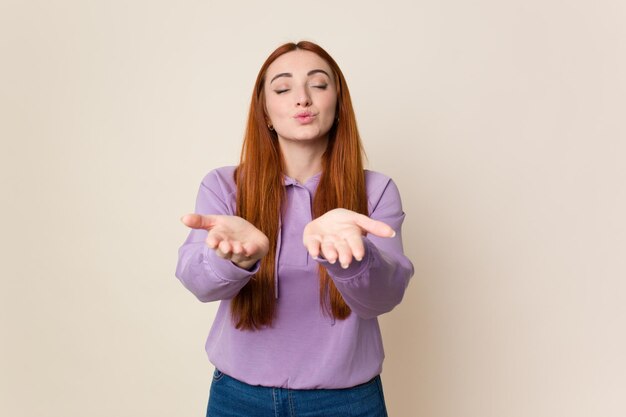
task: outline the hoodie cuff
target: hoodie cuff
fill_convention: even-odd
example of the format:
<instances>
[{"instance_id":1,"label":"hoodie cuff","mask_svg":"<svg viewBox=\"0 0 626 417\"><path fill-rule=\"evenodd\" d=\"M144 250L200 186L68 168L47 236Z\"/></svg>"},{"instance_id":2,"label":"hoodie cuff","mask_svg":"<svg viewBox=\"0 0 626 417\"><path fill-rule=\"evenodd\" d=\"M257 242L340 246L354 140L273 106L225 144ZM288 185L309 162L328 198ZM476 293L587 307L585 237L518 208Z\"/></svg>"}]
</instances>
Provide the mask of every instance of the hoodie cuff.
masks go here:
<instances>
[{"instance_id":1,"label":"hoodie cuff","mask_svg":"<svg viewBox=\"0 0 626 417\"><path fill-rule=\"evenodd\" d=\"M257 273L260 267L260 261L257 261L250 270L245 269L238 266L229 260L221 258L217 255L215 251L205 246L203 254L203 263L207 265L207 267L211 269L218 278L224 281L233 282L241 281L249 278L253 275Z\"/></svg>"}]
</instances>

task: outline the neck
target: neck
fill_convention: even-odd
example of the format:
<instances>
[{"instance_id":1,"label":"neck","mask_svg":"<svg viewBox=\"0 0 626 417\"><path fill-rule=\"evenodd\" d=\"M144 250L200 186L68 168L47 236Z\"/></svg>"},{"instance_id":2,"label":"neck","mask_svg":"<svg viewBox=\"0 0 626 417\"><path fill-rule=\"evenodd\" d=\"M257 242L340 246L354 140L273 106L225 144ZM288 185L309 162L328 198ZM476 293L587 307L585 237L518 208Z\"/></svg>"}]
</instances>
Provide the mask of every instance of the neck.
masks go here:
<instances>
[{"instance_id":1,"label":"neck","mask_svg":"<svg viewBox=\"0 0 626 417\"><path fill-rule=\"evenodd\" d=\"M279 139L280 147L285 166L285 174L290 177L303 184L311 177L322 171L322 156L326 150L328 143L328 138L312 141L288 141Z\"/></svg>"}]
</instances>

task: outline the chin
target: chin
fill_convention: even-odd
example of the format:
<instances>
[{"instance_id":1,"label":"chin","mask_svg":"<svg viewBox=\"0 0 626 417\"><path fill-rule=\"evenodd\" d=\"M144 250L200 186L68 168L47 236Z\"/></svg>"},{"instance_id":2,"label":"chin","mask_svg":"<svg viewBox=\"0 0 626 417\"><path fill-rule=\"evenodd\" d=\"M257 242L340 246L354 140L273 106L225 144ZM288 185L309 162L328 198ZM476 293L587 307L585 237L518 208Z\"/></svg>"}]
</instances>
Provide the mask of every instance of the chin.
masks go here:
<instances>
[{"instance_id":1,"label":"chin","mask_svg":"<svg viewBox=\"0 0 626 417\"><path fill-rule=\"evenodd\" d=\"M300 137L296 139L297 141L306 142L312 142L321 141L325 139L325 136L306 136L304 137Z\"/></svg>"},{"instance_id":2,"label":"chin","mask_svg":"<svg viewBox=\"0 0 626 417\"><path fill-rule=\"evenodd\" d=\"M327 135L309 134L301 134L299 135L298 135L283 137L285 140L301 142L313 142L319 140L323 140L326 136Z\"/></svg>"}]
</instances>

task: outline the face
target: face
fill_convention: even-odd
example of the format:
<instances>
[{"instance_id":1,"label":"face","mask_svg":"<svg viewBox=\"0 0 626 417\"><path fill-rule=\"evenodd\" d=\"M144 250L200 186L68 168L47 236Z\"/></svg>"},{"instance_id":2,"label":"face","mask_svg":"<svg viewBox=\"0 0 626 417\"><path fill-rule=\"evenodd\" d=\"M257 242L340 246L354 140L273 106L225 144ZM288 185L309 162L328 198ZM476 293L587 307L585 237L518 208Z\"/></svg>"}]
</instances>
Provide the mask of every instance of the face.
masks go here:
<instances>
[{"instance_id":1,"label":"face","mask_svg":"<svg viewBox=\"0 0 626 417\"><path fill-rule=\"evenodd\" d=\"M332 70L325 60L311 51L295 50L282 55L273 62L269 67L266 74L264 90L268 123L272 125L278 136L280 141L327 141L328 133L334 123L337 100L337 89Z\"/></svg>"}]
</instances>

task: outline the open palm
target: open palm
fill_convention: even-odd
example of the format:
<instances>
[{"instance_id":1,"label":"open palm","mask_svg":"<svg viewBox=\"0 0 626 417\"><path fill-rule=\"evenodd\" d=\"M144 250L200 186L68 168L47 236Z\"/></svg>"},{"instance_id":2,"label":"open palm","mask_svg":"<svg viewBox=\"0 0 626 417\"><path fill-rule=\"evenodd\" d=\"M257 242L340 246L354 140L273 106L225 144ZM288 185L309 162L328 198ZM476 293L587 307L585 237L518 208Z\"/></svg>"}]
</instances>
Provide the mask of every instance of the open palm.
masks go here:
<instances>
[{"instance_id":1,"label":"open palm","mask_svg":"<svg viewBox=\"0 0 626 417\"><path fill-rule=\"evenodd\" d=\"M320 254L333 265L338 260L343 268L347 268L353 259L360 261L365 253L364 245L362 238L364 234L370 233L380 237L392 237L396 235L391 227L384 223L370 218L364 215L345 209L338 208L330 211L310 222L305 228L303 234L303 243L312 257L317 258Z\"/></svg>"},{"instance_id":2,"label":"open palm","mask_svg":"<svg viewBox=\"0 0 626 417\"><path fill-rule=\"evenodd\" d=\"M182 217L181 221L190 228L207 230L206 244L210 248L215 250L218 256L230 260L241 268L249 269L259 260L266 255L269 249L269 241L266 235L249 222L238 216L189 214Z\"/></svg>"}]
</instances>

